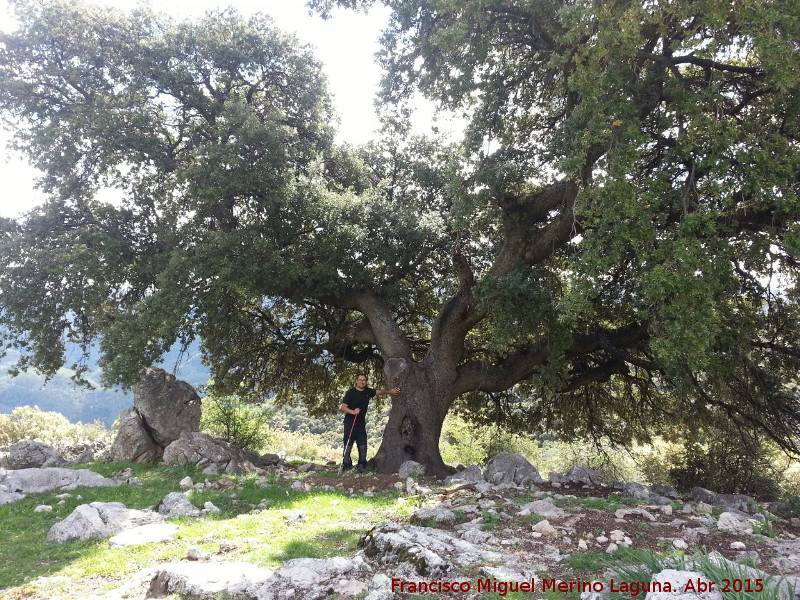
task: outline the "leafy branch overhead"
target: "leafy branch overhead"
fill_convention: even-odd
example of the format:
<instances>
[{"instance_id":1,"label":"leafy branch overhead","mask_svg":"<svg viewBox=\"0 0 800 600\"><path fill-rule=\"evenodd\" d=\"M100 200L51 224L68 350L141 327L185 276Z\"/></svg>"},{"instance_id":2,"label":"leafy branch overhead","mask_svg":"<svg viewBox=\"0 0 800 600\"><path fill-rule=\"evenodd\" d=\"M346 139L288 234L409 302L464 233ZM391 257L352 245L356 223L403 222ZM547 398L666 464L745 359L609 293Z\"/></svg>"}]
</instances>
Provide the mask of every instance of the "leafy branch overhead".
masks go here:
<instances>
[{"instance_id":1,"label":"leafy branch overhead","mask_svg":"<svg viewBox=\"0 0 800 600\"><path fill-rule=\"evenodd\" d=\"M107 382L129 385L177 339L186 343L199 336L220 390L305 398L313 409L325 410L352 364L368 364L403 383L377 458L383 469L393 467L392 449L441 468L438 441L442 419L453 406L479 420L489 411L528 431L550 430L569 436L604 436L623 443L660 431L722 419L748 434L759 430L792 451L800 433L800 402L793 377L800 362L797 293L800 72L797 0L741 4L722 1L623 4L602 2L391 0L392 19L382 38L383 103L402 115L416 91L469 118L463 144L409 136L401 122L363 149L334 145L330 104L320 67L307 48L275 29L267 17L244 18L230 9L178 24L142 8L126 17L88 4L17 2L19 28L0 37L0 109L18 124L17 145L46 174L40 183L52 199L17 222L3 222L0 310L12 344L24 351L20 366L52 373L64 363L65 343L102 342ZM309 6L328 17L333 7L367 9L373 2L314 0ZM96 199L101 187L117 188L124 200L115 206Z\"/></svg>"}]
</instances>

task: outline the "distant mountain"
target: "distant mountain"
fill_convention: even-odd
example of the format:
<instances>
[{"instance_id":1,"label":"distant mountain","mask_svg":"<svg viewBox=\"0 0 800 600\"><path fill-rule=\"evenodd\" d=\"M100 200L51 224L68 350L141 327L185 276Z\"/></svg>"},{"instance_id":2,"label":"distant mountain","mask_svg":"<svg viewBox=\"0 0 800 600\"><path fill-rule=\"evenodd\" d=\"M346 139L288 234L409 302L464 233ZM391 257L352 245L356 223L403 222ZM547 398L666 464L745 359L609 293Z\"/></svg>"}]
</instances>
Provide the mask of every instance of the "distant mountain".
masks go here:
<instances>
[{"instance_id":1,"label":"distant mountain","mask_svg":"<svg viewBox=\"0 0 800 600\"><path fill-rule=\"evenodd\" d=\"M104 389L99 386L100 370L97 364L99 353L93 351L86 378L95 384L93 391L77 385L69 378L74 372L63 368L47 383L44 377L33 372L23 373L16 377L9 376L7 368L16 361L17 355L10 351L0 362L0 413L8 414L17 406L37 406L42 410L59 412L73 422L92 422L99 419L107 428L115 421L122 410L132 405L134 394L117 389ZM202 364L199 343L194 343L183 356L177 344L165 356L161 364L157 365L194 386L205 385L209 378L209 369Z\"/></svg>"}]
</instances>

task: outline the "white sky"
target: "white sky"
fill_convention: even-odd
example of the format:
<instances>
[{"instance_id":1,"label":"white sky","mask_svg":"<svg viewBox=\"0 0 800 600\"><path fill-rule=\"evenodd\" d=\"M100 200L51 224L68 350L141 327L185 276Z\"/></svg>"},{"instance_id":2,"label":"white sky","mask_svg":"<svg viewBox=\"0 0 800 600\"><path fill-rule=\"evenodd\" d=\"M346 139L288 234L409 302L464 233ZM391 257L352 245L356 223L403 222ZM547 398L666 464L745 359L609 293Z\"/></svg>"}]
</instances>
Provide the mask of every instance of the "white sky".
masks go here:
<instances>
[{"instance_id":1,"label":"white sky","mask_svg":"<svg viewBox=\"0 0 800 600\"><path fill-rule=\"evenodd\" d=\"M380 70L374 61L374 55L379 49L378 41L381 31L388 20L389 10L382 6L375 7L367 14L350 11L336 10L327 22L316 15L310 16L303 0L173 0L155 5L158 10L180 19L202 15L206 10L220 6L234 6L246 15L259 11L271 15L278 27L297 36L301 42L313 44L317 58L322 61L340 121L338 139L356 144L367 142L379 124L373 103L380 77ZM11 133L0 129L0 216L16 217L44 199L44 194L33 187L37 172L22 158L5 148ZM431 106L419 106L415 120L415 130L424 131L430 125L434 112ZM8 5L3 2L0 6L0 30L11 30L13 26ZM106 4L128 11L137 5L136 0L101 0Z\"/></svg>"}]
</instances>

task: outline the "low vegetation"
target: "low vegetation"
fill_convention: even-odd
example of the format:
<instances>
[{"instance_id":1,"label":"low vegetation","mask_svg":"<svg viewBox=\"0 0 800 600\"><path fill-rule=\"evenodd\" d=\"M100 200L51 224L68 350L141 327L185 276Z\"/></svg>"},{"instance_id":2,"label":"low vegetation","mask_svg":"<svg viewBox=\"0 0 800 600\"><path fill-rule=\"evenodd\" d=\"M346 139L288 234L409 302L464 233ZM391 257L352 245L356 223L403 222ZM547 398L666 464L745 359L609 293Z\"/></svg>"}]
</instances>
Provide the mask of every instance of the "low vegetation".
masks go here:
<instances>
[{"instance_id":1,"label":"low vegetation","mask_svg":"<svg viewBox=\"0 0 800 600\"><path fill-rule=\"evenodd\" d=\"M177 518L180 528L178 539L165 544L139 546L134 553L125 548L110 548L106 540L75 541L64 544L46 541L45 536L52 525L70 514L78 505L98 501L124 503L127 507L140 509L154 505L169 492L180 491L178 482L189 474L195 481L205 481L207 477L189 468L97 462L85 466L108 477L124 468L132 468L141 485L124 485L114 488L86 488L77 490L61 500L55 494L32 494L22 501L0 507L0 582L0 589L14 588L17 596L49 597L64 594L76 595L76 586L85 586L87 591L99 593L118 586L132 574L154 563L182 559L191 547L210 554L219 552L221 544L226 544L226 559L245 561L272 569L295 557L324 557L355 554L357 541L371 525L389 517L404 519L410 517L411 505L397 502L397 494L392 492L377 493L374 497L354 496L338 491L296 491L287 485L258 480L254 476L230 477L236 489L199 489L193 491L191 501L198 507L210 500L221 512L201 519ZM54 507L52 512L34 512L35 507L42 504Z\"/></svg>"}]
</instances>

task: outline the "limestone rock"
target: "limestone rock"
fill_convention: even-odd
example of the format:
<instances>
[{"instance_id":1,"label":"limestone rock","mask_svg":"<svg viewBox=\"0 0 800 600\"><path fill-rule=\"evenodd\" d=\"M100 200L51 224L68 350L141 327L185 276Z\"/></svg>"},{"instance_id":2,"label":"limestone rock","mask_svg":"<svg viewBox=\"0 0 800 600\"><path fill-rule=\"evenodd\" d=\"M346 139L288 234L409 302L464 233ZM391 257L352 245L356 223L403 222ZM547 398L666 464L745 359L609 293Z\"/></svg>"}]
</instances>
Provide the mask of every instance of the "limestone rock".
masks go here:
<instances>
[{"instance_id":1,"label":"limestone rock","mask_svg":"<svg viewBox=\"0 0 800 600\"><path fill-rule=\"evenodd\" d=\"M178 532L178 526L173 524L156 523L152 523L125 530L109 539L109 547L126 547L154 543L162 543L173 540Z\"/></svg>"},{"instance_id":2,"label":"limestone rock","mask_svg":"<svg viewBox=\"0 0 800 600\"><path fill-rule=\"evenodd\" d=\"M688 571L680 571L672 569L667 569L653 576L652 582L657 582L662 584L662 589L668 582L673 592L657 591L649 591L645 597L646 600L722 600L722 595L717 586L710 586L711 582L700 572ZM700 581L704 582L709 587L710 591L702 592L684 592L689 581L696 583Z\"/></svg>"},{"instance_id":3,"label":"limestone rock","mask_svg":"<svg viewBox=\"0 0 800 600\"><path fill-rule=\"evenodd\" d=\"M193 505L185 495L179 492L171 492L160 501L156 507L158 513L166 517L195 517L200 516L201 511Z\"/></svg>"},{"instance_id":4,"label":"limestone rock","mask_svg":"<svg viewBox=\"0 0 800 600\"><path fill-rule=\"evenodd\" d=\"M459 538L448 532L437 529L419 527L411 525L403 526L389 522L384 522L369 531L359 542L365 556L380 564L402 569L406 574L432 578L443 577L459 566L482 564L487 562L508 563L508 555L487 549L485 542L479 545Z\"/></svg>"},{"instance_id":5,"label":"limestone rock","mask_svg":"<svg viewBox=\"0 0 800 600\"><path fill-rule=\"evenodd\" d=\"M411 521L415 523L424 525L430 522L446 525L454 524L457 519L453 511L443 508L420 508L411 516Z\"/></svg>"},{"instance_id":6,"label":"limestone rock","mask_svg":"<svg viewBox=\"0 0 800 600\"><path fill-rule=\"evenodd\" d=\"M629 516L634 515L639 515L645 518L650 521L656 521L655 516L647 510L640 508L623 508L615 511L615 517L618 519L624 519Z\"/></svg>"},{"instance_id":7,"label":"limestone rock","mask_svg":"<svg viewBox=\"0 0 800 600\"><path fill-rule=\"evenodd\" d=\"M537 523L532 527L532 531L540 533L546 537L554 537L558 535L558 530L550 524L548 520L545 519Z\"/></svg>"},{"instance_id":8,"label":"limestone rock","mask_svg":"<svg viewBox=\"0 0 800 600\"><path fill-rule=\"evenodd\" d=\"M649 487L651 494L663 496L669 498L673 500L678 500L679 496L676 490L672 486L663 484L654 484Z\"/></svg>"},{"instance_id":9,"label":"limestone rock","mask_svg":"<svg viewBox=\"0 0 800 600\"><path fill-rule=\"evenodd\" d=\"M11 503L16 502L25 498L26 496L22 494L14 492L8 492L0 489L0 506Z\"/></svg>"},{"instance_id":10,"label":"limestone rock","mask_svg":"<svg viewBox=\"0 0 800 600\"><path fill-rule=\"evenodd\" d=\"M443 483L447 485L476 484L485 482L481 469L477 465L472 465L446 478Z\"/></svg>"},{"instance_id":11,"label":"limestone rock","mask_svg":"<svg viewBox=\"0 0 800 600\"><path fill-rule=\"evenodd\" d=\"M153 440L163 448L179 438L182 432L199 432L201 413L201 400L192 386L176 378L162 369L150 367L134 390L134 407L138 409L152 432Z\"/></svg>"},{"instance_id":12,"label":"limestone rock","mask_svg":"<svg viewBox=\"0 0 800 600\"><path fill-rule=\"evenodd\" d=\"M64 542L74 539L81 540L110 537L118 532L143 525L154 523L163 523L164 517L154 512L131 509L126 508L123 504L114 502L109 503L95 502L88 504L80 505L65 519L51 528L46 537L48 541Z\"/></svg>"},{"instance_id":13,"label":"limestone rock","mask_svg":"<svg viewBox=\"0 0 800 600\"><path fill-rule=\"evenodd\" d=\"M356 585L347 581L354 576L368 572L368 567L360 556L350 559L339 557L324 559L303 558L290 560L282 566L251 595L257 600L277 600L290 597L312 600L327 597L338 585L343 590L354 590ZM365 585L359 589L359 594L366 589Z\"/></svg>"},{"instance_id":14,"label":"limestone rock","mask_svg":"<svg viewBox=\"0 0 800 600\"><path fill-rule=\"evenodd\" d=\"M644 501L648 501L650 497L650 490L642 484L633 482L623 484L622 496L628 498L632 498Z\"/></svg>"},{"instance_id":15,"label":"limestone rock","mask_svg":"<svg viewBox=\"0 0 800 600\"><path fill-rule=\"evenodd\" d=\"M190 465L202 469L213 465L219 473L234 473L238 474L250 472L256 469L260 463L260 457L255 453L241 449L223 440L214 438L204 433L183 432L179 439L173 442L165 449L163 458L166 463L173 463L181 466Z\"/></svg>"},{"instance_id":16,"label":"limestone rock","mask_svg":"<svg viewBox=\"0 0 800 600\"><path fill-rule=\"evenodd\" d=\"M752 534L753 530L751 525L746 521L741 519L731 512L724 512L720 514L717 523L717 528L721 531L731 533L738 535L743 535Z\"/></svg>"},{"instance_id":17,"label":"limestone rock","mask_svg":"<svg viewBox=\"0 0 800 600\"><path fill-rule=\"evenodd\" d=\"M425 475L425 466L420 463L409 460L403 463L398 470L398 474L401 478L416 477L421 477Z\"/></svg>"},{"instance_id":18,"label":"limestone rock","mask_svg":"<svg viewBox=\"0 0 800 600\"><path fill-rule=\"evenodd\" d=\"M604 483L602 475L597 471L585 466L573 466L564 477L566 482L582 485L596 486Z\"/></svg>"},{"instance_id":19,"label":"limestone rock","mask_svg":"<svg viewBox=\"0 0 800 600\"><path fill-rule=\"evenodd\" d=\"M162 565L151 582L147 598L160 598L172 594L202 600L213 600L221 595L229 598L243 600L254 595L257 589L272 577L272 571L259 568L249 563L235 562L203 562L181 562Z\"/></svg>"},{"instance_id":20,"label":"limestone rock","mask_svg":"<svg viewBox=\"0 0 800 600\"><path fill-rule=\"evenodd\" d=\"M110 487L118 485L112 480L104 477L95 472L84 469L75 470L59 468L35 468L10 471L0 470L0 504L4 504L3 499L7 501L15 501L24 498L24 494L71 490L80 486L93 487Z\"/></svg>"},{"instance_id":21,"label":"limestone rock","mask_svg":"<svg viewBox=\"0 0 800 600\"><path fill-rule=\"evenodd\" d=\"M489 482L495 485L506 484L512 484L520 486L527 486L538 483L544 483L537 469L522 456L520 454L503 452L496 455L488 462L484 474L484 478Z\"/></svg>"},{"instance_id":22,"label":"limestone rock","mask_svg":"<svg viewBox=\"0 0 800 600\"><path fill-rule=\"evenodd\" d=\"M120 429L109 453L112 460L131 462L155 462L160 459L166 447L180 437L181 433L199 431L201 412L201 401L195 390L187 383L179 380L162 369L156 368L149 368L134 389L134 406L123 411L120 416Z\"/></svg>"},{"instance_id":23,"label":"limestone rock","mask_svg":"<svg viewBox=\"0 0 800 600\"><path fill-rule=\"evenodd\" d=\"M549 519L553 518L557 519L566 517L569 514L564 510L554 505L551 499L547 498L541 500L537 500L526 504L521 507L523 511L528 511L528 514L535 514Z\"/></svg>"},{"instance_id":24,"label":"limestone rock","mask_svg":"<svg viewBox=\"0 0 800 600\"><path fill-rule=\"evenodd\" d=\"M52 446L41 442L29 440L24 440L11 445L7 454L2 462L2 467L13 470L35 468L58 467L64 466L67 462L61 454Z\"/></svg>"},{"instance_id":25,"label":"limestone rock","mask_svg":"<svg viewBox=\"0 0 800 600\"><path fill-rule=\"evenodd\" d=\"M709 490L700 487L696 487L691 490L690 495L691 500L704 503L722 508L748 511L754 503L750 497L744 495L732 494L718 494Z\"/></svg>"},{"instance_id":26,"label":"limestone rock","mask_svg":"<svg viewBox=\"0 0 800 600\"><path fill-rule=\"evenodd\" d=\"M151 436L144 419L137 408L130 407L120 412L118 433L108 453L110 459L119 462L148 463L158 462L163 453L163 448L156 443Z\"/></svg>"}]
</instances>

